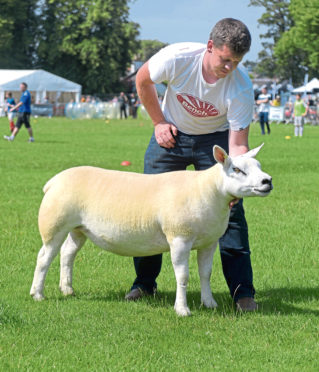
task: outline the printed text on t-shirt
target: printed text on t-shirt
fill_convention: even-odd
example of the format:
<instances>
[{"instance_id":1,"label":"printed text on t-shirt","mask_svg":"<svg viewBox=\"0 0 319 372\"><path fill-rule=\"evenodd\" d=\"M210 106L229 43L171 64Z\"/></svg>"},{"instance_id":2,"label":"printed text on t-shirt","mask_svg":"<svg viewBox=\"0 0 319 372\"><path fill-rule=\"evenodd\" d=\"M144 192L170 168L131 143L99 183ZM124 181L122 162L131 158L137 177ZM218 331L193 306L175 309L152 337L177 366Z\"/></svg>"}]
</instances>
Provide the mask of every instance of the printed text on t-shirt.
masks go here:
<instances>
[{"instance_id":1,"label":"printed text on t-shirt","mask_svg":"<svg viewBox=\"0 0 319 372\"><path fill-rule=\"evenodd\" d=\"M203 101L198 98L186 93L178 93L177 95L176 93L177 100L180 102L182 106L187 112L196 117L206 117L215 116L219 115L219 111L216 109L214 105L208 102Z\"/></svg>"}]
</instances>

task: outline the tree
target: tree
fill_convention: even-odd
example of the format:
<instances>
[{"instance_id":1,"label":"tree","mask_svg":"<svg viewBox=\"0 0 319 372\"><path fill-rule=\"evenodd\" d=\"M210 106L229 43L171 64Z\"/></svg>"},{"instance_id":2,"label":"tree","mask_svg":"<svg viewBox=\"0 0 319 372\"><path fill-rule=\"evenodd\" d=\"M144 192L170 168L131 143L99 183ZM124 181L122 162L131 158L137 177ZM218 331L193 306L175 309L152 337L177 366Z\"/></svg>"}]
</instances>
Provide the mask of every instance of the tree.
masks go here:
<instances>
[{"instance_id":1,"label":"tree","mask_svg":"<svg viewBox=\"0 0 319 372\"><path fill-rule=\"evenodd\" d=\"M43 0L41 10L42 24L38 49L38 66L47 69L64 77L81 83L85 92L92 93L96 92L106 93L118 90L119 78L124 75L131 60L138 47L137 37L139 32L137 23L128 22L128 11L127 0L97 0L90 2L86 0Z\"/></svg>"},{"instance_id":2,"label":"tree","mask_svg":"<svg viewBox=\"0 0 319 372\"><path fill-rule=\"evenodd\" d=\"M6 69L21 68L21 69L32 68L35 58L37 26L38 26L36 14L37 6L37 0L20 1L18 0L0 0L0 68Z\"/></svg>"},{"instance_id":3,"label":"tree","mask_svg":"<svg viewBox=\"0 0 319 372\"><path fill-rule=\"evenodd\" d=\"M150 57L157 53L159 50L168 45L169 44L156 40L141 40L140 45L140 47L136 55L136 59L143 62L147 61Z\"/></svg>"},{"instance_id":4,"label":"tree","mask_svg":"<svg viewBox=\"0 0 319 372\"><path fill-rule=\"evenodd\" d=\"M262 44L264 49L258 54L258 64L255 70L258 74L270 77L276 77L282 80L291 80L295 84L300 83L304 77L304 71L301 67L305 59L305 54L302 49L295 44L290 43L291 50L283 52L283 47L276 48L281 39L286 39L286 35L294 25L294 19L291 12L290 4L290 0L250 0L250 6L260 6L265 8L265 12L258 21L259 24L267 27L267 32L259 37L265 40Z\"/></svg>"},{"instance_id":5,"label":"tree","mask_svg":"<svg viewBox=\"0 0 319 372\"><path fill-rule=\"evenodd\" d=\"M281 36L284 33L291 27L292 21L288 10L289 4L289 0L250 0L249 6L265 7L265 11L257 22L261 25L267 26L267 32L259 36L266 41L262 42L263 49L258 56L258 63L256 70L259 74L268 76L269 77L275 77L278 73L277 67L273 50L274 46Z\"/></svg>"},{"instance_id":6,"label":"tree","mask_svg":"<svg viewBox=\"0 0 319 372\"><path fill-rule=\"evenodd\" d=\"M319 4L317 0L291 0L289 10L294 23L290 30L283 35L274 48L276 57L279 65L284 67L288 59L295 61L297 59L296 63L299 63L299 68L304 74L306 69L310 76L310 77L315 76L315 72L319 70Z\"/></svg>"}]
</instances>

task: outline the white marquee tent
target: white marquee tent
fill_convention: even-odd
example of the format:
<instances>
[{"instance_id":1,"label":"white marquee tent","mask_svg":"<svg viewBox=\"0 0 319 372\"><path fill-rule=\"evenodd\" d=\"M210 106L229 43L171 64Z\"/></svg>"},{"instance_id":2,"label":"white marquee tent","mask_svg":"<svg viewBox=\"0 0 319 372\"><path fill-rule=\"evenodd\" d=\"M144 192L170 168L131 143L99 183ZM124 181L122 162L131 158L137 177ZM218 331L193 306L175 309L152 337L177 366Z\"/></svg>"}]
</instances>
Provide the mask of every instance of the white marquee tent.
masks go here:
<instances>
[{"instance_id":1,"label":"white marquee tent","mask_svg":"<svg viewBox=\"0 0 319 372\"><path fill-rule=\"evenodd\" d=\"M46 98L47 92L56 92L58 97L63 92L68 92L75 93L75 98L76 102L80 101L82 87L78 84L43 70L16 70L0 69L0 106L4 105L5 95L5 91L19 91L19 87L22 81L28 84L28 90L35 92L36 96L34 101L39 102Z\"/></svg>"},{"instance_id":2,"label":"white marquee tent","mask_svg":"<svg viewBox=\"0 0 319 372\"><path fill-rule=\"evenodd\" d=\"M315 90L319 90L319 81L317 78L313 78L312 80L305 85L299 87L293 90L293 93L311 93Z\"/></svg>"}]
</instances>

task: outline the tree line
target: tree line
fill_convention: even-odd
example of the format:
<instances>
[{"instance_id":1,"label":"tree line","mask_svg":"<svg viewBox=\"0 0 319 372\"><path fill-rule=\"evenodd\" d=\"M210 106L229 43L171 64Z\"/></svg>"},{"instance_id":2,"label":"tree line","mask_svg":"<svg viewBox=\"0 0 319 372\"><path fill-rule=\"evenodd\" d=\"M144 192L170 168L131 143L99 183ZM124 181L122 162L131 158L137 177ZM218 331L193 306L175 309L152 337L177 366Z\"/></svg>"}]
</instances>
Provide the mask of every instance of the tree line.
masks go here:
<instances>
[{"instance_id":1,"label":"tree line","mask_svg":"<svg viewBox=\"0 0 319 372\"><path fill-rule=\"evenodd\" d=\"M0 0L0 67L14 69L44 69L82 84L84 92L93 92L106 93L118 90L119 78L124 75L130 62L139 47L139 42L137 38L139 34L139 24L129 21L129 9L127 0L95 0L91 1L83 0L29 0L25 1L15 0Z\"/></svg>"},{"instance_id":2,"label":"tree line","mask_svg":"<svg viewBox=\"0 0 319 372\"><path fill-rule=\"evenodd\" d=\"M0 0L0 68L13 69L44 69L81 84L85 93L98 93L103 94L120 91L121 87L120 78L125 75L130 63L134 58L144 61L167 44L154 40L139 40L139 25L129 20L129 0L24 0ZM319 69L319 0L250 0L250 6L261 6L265 10L258 23L267 27L267 32L261 36L263 49L259 54L257 62L249 62L259 76L276 77L280 80L292 80L293 85L302 83L305 73L309 73L309 77L315 76Z\"/></svg>"},{"instance_id":3,"label":"tree line","mask_svg":"<svg viewBox=\"0 0 319 372\"><path fill-rule=\"evenodd\" d=\"M119 91L123 88L120 81L126 73L131 61L137 57L141 60L145 60L166 44L153 40L138 40L139 32L139 25L129 20L129 0L95 0L91 1L83 0L0 0L0 69L44 69L63 77L81 84L85 93L94 93L105 94Z\"/></svg>"},{"instance_id":4,"label":"tree line","mask_svg":"<svg viewBox=\"0 0 319 372\"><path fill-rule=\"evenodd\" d=\"M250 62L255 72L259 75L291 81L295 86L303 83L305 74L308 73L310 78L318 76L319 70L319 0L250 0L250 6L256 6L263 7L265 11L257 22L267 27L266 33L261 35L263 48L258 57L258 61L255 63Z\"/></svg>"}]
</instances>

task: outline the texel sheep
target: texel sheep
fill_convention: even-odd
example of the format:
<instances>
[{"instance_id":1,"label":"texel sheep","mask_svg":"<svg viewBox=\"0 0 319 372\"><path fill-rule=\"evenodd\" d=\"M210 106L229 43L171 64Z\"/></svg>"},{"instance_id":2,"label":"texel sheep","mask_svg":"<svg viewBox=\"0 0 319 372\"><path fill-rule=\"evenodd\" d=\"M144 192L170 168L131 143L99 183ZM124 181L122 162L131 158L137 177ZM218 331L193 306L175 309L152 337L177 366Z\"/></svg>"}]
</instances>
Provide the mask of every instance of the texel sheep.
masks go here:
<instances>
[{"instance_id":1,"label":"texel sheep","mask_svg":"<svg viewBox=\"0 0 319 372\"><path fill-rule=\"evenodd\" d=\"M240 198L252 196L267 196L272 189L272 178L261 170L260 164L255 158L261 146L243 155L232 158L220 147L214 146L213 153L217 164L204 171L179 171L152 175L108 170L87 166L68 169L54 176L44 187L44 196L39 212L39 228L43 243L38 255L34 277L30 293L35 300L43 300L44 281L51 262L61 249L60 290L66 295L73 295L72 280L72 273L75 256L88 238L98 246L108 251L125 256L147 256L170 251L177 283L175 309L178 315L184 316L190 314L186 298L186 289L188 278L190 251L196 248L201 286L201 302L210 309L217 306L211 292L210 283L213 256L219 239L225 232L228 224L231 203Z\"/></svg>"}]
</instances>

